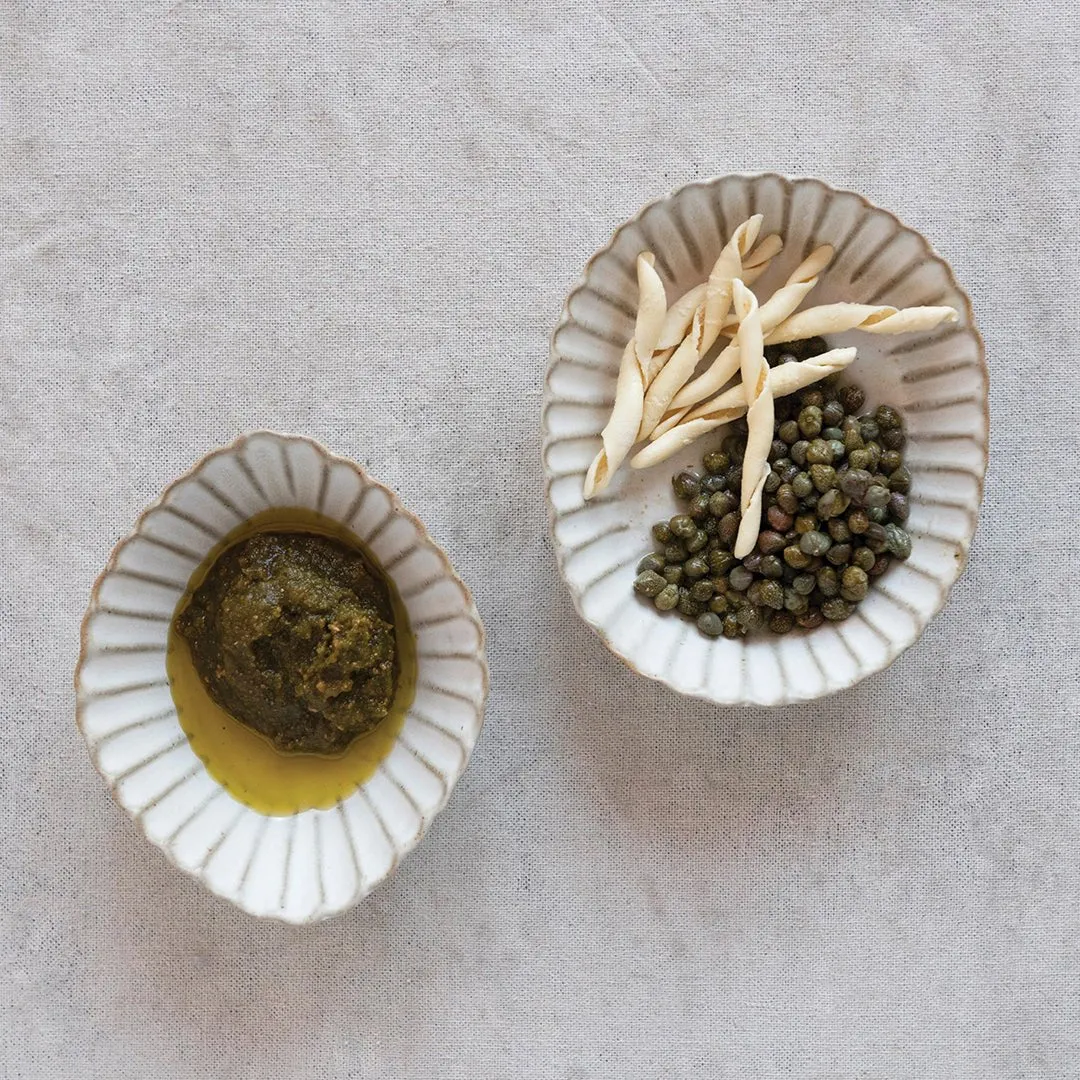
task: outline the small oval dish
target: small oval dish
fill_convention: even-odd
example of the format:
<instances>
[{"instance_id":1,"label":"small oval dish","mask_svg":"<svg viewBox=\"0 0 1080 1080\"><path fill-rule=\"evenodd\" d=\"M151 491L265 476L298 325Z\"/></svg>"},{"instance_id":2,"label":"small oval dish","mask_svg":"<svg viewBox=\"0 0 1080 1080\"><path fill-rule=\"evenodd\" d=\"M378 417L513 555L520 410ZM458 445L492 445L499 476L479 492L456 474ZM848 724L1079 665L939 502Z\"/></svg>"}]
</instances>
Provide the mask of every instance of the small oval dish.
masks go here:
<instances>
[{"instance_id":1,"label":"small oval dish","mask_svg":"<svg viewBox=\"0 0 1080 1080\"><path fill-rule=\"evenodd\" d=\"M779 705L808 700L847 688L887 666L919 637L964 568L982 497L988 438L987 373L983 343L973 323L971 304L949 268L921 235L855 193L839 191L820 181L765 175L724 177L690 185L648 205L590 260L580 283L571 291L552 337L542 416L546 493L557 560L577 610L610 649L632 669L685 694L727 705ZM623 349L634 333L638 294L635 263L640 252L649 251L669 297L678 297L704 280L737 225L756 213L764 216L760 235L779 234L785 246L753 289L766 298L809 253L820 245L832 245L836 252L806 306L841 302L911 307L930 305L955 307L960 320L925 332L893 337L848 332L828 335L829 348L858 347L850 378L866 391L869 408L888 402L902 410L907 431L906 463L911 472L910 512L911 556L889 568L848 620L783 635L706 640L689 621L664 616L631 590L638 561L652 549L650 525L679 512L671 487L672 474L701 461L708 437L649 469L621 468L604 492L586 503L582 491L586 472L601 446L600 432L610 416Z\"/></svg>"},{"instance_id":2,"label":"small oval dish","mask_svg":"<svg viewBox=\"0 0 1080 1080\"><path fill-rule=\"evenodd\" d=\"M482 625L469 592L417 518L357 466L303 437L257 431L206 457L165 491L115 550L94 588L83 623L81 650L75 675L77 721L94 761L116 799L171 861L216 893L250 913L298 924L323 919L353 906L387 876L418 843L465 768L481 728L488 683ZM395 587L407 613L416 652L416 693L389 750L367 780L331 807L278 816L261 813L237 799L210 774L180 725L165 666L170 623L195 571L222 540L252 518L281 507L313 511L345 528L366 546Z\"/></svg>"}]
</instances>

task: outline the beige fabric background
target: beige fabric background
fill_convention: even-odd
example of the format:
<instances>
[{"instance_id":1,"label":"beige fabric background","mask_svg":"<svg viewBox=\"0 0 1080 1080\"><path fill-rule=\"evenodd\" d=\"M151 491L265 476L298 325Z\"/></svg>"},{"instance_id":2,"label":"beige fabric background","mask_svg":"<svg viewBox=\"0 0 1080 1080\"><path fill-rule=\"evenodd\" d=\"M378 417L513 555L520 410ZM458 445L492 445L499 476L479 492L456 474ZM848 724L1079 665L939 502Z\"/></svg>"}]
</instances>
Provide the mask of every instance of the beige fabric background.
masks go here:
<instances>
[{"instance_id":1,"label":"beige fabric background","mask_svg":"<svg viewBox=\"0 0 1080 1080\"><path fill-rule=\"evenodd\" d=\"M888 0L708 4L553 0L541 4L427 3L6 0L0 6L0 505L4 570L0 582L0 1070L5 1080L266 1078L1077 1077L1080 1073L1080 782L1077 493L1080 291L1077 7L1071 3ZM630 677L575 616L555 572L542 509L538 418L548 333L583 262L643 201L696 177L763 168L817 176L861 191L927 234L972 294L991 358L993 446L984 513L968 572L920 643L881 676L812 707L721 712ZM469 771L425 843L394 879L347 916L309 930L252 921L172 870L109 799L74 730L71 674L86 595L110 548L163 485L210 448L260 426L307 433L370 467L421 514L473 588L489 629L493 687L486 729Z\"/></svg>"}]
</instances>

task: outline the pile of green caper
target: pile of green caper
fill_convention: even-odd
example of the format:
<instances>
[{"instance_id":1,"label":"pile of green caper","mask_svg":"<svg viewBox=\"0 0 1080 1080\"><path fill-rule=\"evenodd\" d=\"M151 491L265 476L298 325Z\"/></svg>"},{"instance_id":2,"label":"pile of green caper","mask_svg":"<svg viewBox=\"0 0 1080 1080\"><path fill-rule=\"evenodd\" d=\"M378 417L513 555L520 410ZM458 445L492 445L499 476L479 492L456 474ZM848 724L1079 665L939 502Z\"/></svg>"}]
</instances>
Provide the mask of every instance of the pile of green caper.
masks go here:
<instances>
[{"instance_id":1,"label":"pile of green caper","mask_svg":"<svg viewBox=\"0 0 1080 1080\"><path fill-rule=\"evenodd\" d=\"M662 612L675 611L690 619L709 637L737 638L757 628L780 634L847 618L894 558L905 559L911 552L911 539L905 528L911 475L903 463L904 432L900 413L888 404L864 414L865 395L858 386L827 381L775 402L775 435L769 456L771 468L764 487L761 529L755 551L739 561L731 552L740 526L739 496L746 439L745 423L735 426L719 447L704 455L704 470L686 469L672 478L675 495L687 504L685 511L653 526L652 534L659 547L640 562L633 589ZM815 352L786 345L766 353L772 363L783 363Z\"/></svg>"}]
</instances>

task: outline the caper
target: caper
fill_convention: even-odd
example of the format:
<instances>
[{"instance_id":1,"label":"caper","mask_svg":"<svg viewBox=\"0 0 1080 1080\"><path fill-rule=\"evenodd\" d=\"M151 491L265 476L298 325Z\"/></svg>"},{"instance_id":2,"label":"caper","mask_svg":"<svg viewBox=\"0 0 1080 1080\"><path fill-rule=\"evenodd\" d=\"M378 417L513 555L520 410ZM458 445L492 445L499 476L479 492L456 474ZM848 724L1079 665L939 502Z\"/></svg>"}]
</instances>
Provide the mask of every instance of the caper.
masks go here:
<instances>
[{"instance_id":1,"label":"caper","mask_svg":"<svg viewBox=\"0 0 1080 1080\"><path fill-rule=\"evenodd\" d=\"M852 557L852 564L868 572L874 564L876 557L869 547L861 546L854 550Z\"/></svg>"},{"instance_id":2,"label":"caper","mask_svg":"<svg viewBox=\"0 0 1080 1080\"><path fill-rule=\"evenodd\" d=\"M776 360L776 365L781 365L798 362L799 358L795 353L789 350L779 353Z\"/></svg>"},{"instance_id":3,"label":"caper","mask_svg":"<svg viewBox=\"0 0 1080 1080\"><path fill-rule=\"evenodd\" d=\"M856 509L848 514L847 523L850 533L858 535L865 534L870 524L869 518L864 510L860 509Z\"/></svg>"},{"instance_id":4,"label":"caper","mask_svg":"<svg viewBox=\"0 0 1080 1080\"><path fill-rule=\"evenodd\" d=\"M839 592L839 578L835 569L829 566L825 566L816 571L817 588L824 597L835 597Z\"/></svg>"},{"instance_id":5,"label":"caper","mask_svg":"<svg viewBox=\"0 0 1080 1080\"><path fill-rule=\"evenodd\" d=\"M900 466L889 475L889 487L894 491L906 493L910 490L911 479L911 475L908 469L904 466Z\"/></svg>"},{"instance_id":6,"label":"caper","mask_svg":"<svg viewBox=\"0 0 1080 1080\"><path fill-rule=\"evenodd\" d=\"M840 543L832 546L826 554L825 559L832 565L838 567L842 566L848 563L852 554L852 546L848 543Z\"/></svg>"},{"instance_id":7,"label":"caper","mask_svg":"<svg viewBox=\"0 0 1080 1080\"><path fill-rule=\"evenodd\" d=\"M857 414L863 407L865 403L865 395L860 387L853 385L845 385L838 391L838 400L848 414Z\"/></svg>"},{"instance_id":8,"label":"caper","mask_svg":"<svg viewBox=\"0 0 1080 1080\"><path fill-rule=\"evenodd\" d=\"M740 636L743 630L734 614L730 613L724 616L723 625L723 634L725 638L733 639Z\"/></svg>"},{"instance_id":9,"label":"caper","mask_svg":"<svg viewBox=\"0 0 1080 1080\"><path fill-rule=\"evenodd\" d=\"M726 474L729 486L733 490L738 490L741 484L743 468L741 462L731 466Z\"/></svg>"},{"instance_id":10,"label":"caper","mask_svg":"<svg viewBox=\"0 0 1080 1080\"><path fill-rule=\"evenodd\" d=\"M757 629L763 625L764 619L762 612L759 608L751 604L747 604L736 611L736 619L741 627L747 630L752 630Z\"/></svg>"},{"instance_id":11,"label":"caper","mask_svg":"<svg viewBox=\"0 0 1080 1080\"><path fill-rule=\"evenodd\" d=\"M707 636L712 638L716 638L721 636L723 632L723 620L719 615L711 611L707 611L698 616L697 621L697 626L700 631Z\"/></svg>"},{"instance_id":12,"label":"caper","mask_svg":"<svg viewBox=\"0 0 1080 1080\"><path fill-rule=\"evenodd\" d=\"M890 497L887 509L890 516L900 523L906 522L909 515L909 502L907 496L898 492L893 492Z\"/></svg>"},{"instance_id":13,"label":"caper","mask_svg":"<svg viewBox=\"0 0 1080 1080\"><path fill-rule=\"evenodd\" d=\"M719 524L717 536L721 543L727 546L731 546L734 542L738 533L740 524L740 515L736 512L732 511L724 515Z\"/></svg>"},{"instance_id":14,"label":"caper","mask_svg":"<svg viewBox=\"0 0 1080 1080\"><path fill-rule=\"evenodd\" d=\"M709 572L709 566L705 558L699 555L695 555L684 562L684 571L687 577L694 579L700 578L706 576Z\"/></svg>"},{"instance_id":15,"label":"caper","mask_svg":"<svg viewBox=\"0 0 1080 1080\"><path fill-rule=\"evenodd\" d=\"M782 477L774 470L768 473L765 479L763 487L766 493L773 493L782 485Z\"/></svg>"},{"instance_id":16,"label":"caper","mask_svg":"<svg viewBox=\"0 0 1080 1080\"><path fill-rule=\"evenodd\" d=\"M738 505L739 500L736 495L728 491L715 492L710 498L709 503L709 510L712 515L717 518L722 518L727 514L733 511Z\"/></svg>"},{"instance_id":17,"label":"caper","mask_svg":"<svg viewBox=\"0 0 1080 1080\"><path fill-rule=\"evenodd\" d=\"M853 610L850 604L844 600L839 598L825 600L821 607L821 612L825 619L832 621L841 621L849 617Z\"/></svg>"},{"instance_id":18,"label":"caper","mask_svg":"<svg viewBox=\"0 0 1080 1080\"><path fill-rule=\"evenodd\" d=\"M721 576L727 574L736 561L734 555L729 551L721 549L716 549L708 553L707 560L710 571L715 575Z\"/></svg>"},{"instance_id":19,"label":"caper","mask_svg":"<svg viewBox=\"0 0 1080 1080\"><path fill-rule=\"evenodd\" d=\"M809 601L807 595L798 592L792 588L784 590L784 605L785 609L792 613L797 615L806 612L809 607Z\"/></svg>"},{"instance_id":20,"label":"caper","mask_svg":"<svg viewBox=\"0 0 1080 1080\"><path fill-rule=\"evenodd\" d=\"M865 442L877 440L880 436L880 428L873 416L869 414L864 416L860 417L860 432Z\"/></svg>"},{"instance_id":21,"label":"caper","mask_svg":"<svg viewBox=\"0 0 1080 1080\"><path fill-rule=\"evenodd\" d=\"M677 584L681 582L684 574L682 565L678 564L673 564L665 567L661 574L669 584Z\"/></svg>"},{"instance_id":22,"label":"caper","mask_svg":"<svg viewBox=\"0 0 1080 1080\"><path fill-rule=\"evenodd\" d=\"M709 602L709 609L718 614L722 615L729 610L729 603L724 595L714 595Z\"/></svg>"},{"instance_id":23,"label":"caper","mask_svg":"<svg viewBox=\"0 0 1080 1080\"><path fill-rule=\"evenodd\" d=\"M643 596L656 597L663 591L667 584L660 574L650 569L642 572L635 579L633 585L634 590Z\"/></svg>"},{"instance_id":24,"label":"caper","mask_svg":"<svg viewBox=\"0 0 1080 1080\"><path fill-rule=\"evenodd\" d=\"M852 449L849 448L848 457L848 464L850 469L857 470L869 471L871 465L872 457L869 451L863 446L862 448Z\"/></svg>"},{"instance_id":25,"label":"caper","mask_svg":"<svg viewBox=\"0 0 1080 1080\"><path fill-rule=\"evenodd\" d=\"M866 512L871 523L884 524L888 516L888 510L884 507L869 507Z\"/></svg>"},{"instance_id":26,"label":"caper","mask_svg":"<svg viewBox=\"0 0 1080 1080\"><path fill-rule=\"evenodd\" d=\"M875 561L873 566L868 573L869 577L874 578L881 576L887 570L891 564L891 560L889 556L885 554L880 554Z\"/></svg>"},{"instance_id":27,"label":"caper","mask_svg":"<svg viewBox=\"0 0 1080 1080\"><path fill-rule=\"evenodd\" d=\"M797 512L798 508L798 498L791 483L785 483L778 488L775 494L775 504L784 512L788 514L793 514Z\"/></svg>"},{"instance_id":28,"label":"caper","mask_svg":"<svg viewBox=\"0 0 1080 1080\"><path fill-rule=\"evenodd\" d=\"M852 467L840 473L839 478L840 490L855 502L862 503L871 484L871 474L865 469Z\"/></svg>"},{"instance_id":29,"label":"caper","mask_svg":"<svg viewBox=\"0 0 1080 1080\"><path fill-rule=\"evenodd\" d=\"M910 555L912 548L912 540L907 531L894 524L889 524L884 527L885 533L885 548L891 554L901 559L905 559Z\"/></svg>"},{"instance_id":30,"label":"caper","mask_svg":"<svg viewBox=\"0 0 1080 1080\"><path fill-rule=\"evenodd\" d=\"M838 399L827 402L823 407L822 412L823 424L827 427L835 427L841 423L843 419L845 411L844 407Z\"/></svg>"},{"instance_id":31,"label":"caper","mask_svg":"<svg viewBox=\"0 0 1080 1080\"><path fill-rule=\"evenodd\" d=\"M888 488L875 484L871 484L867 490L863 500L864 505L868 507L883 507L887 505L890 493Z\"/></svg>"},{"instance_id":32,"label":"caper","mask_svg":"<svg viewBox=\"0 0 1080 1080\"><path fill-rule=\"evenodd\" d=\"M685 545L689 553L694 554L702 551L706 546L709 540L709 535L704 530L699 528L692 537L685 541Z\"/></svg>"},{"instance_id":33,"label":"caper","mask_svg":"<svg viewBox=\"0 0 1080 1080\"><path fill-rule=\"evenodd\" d=\"M801 433L805 439L811 439L820 433L822 426L822 412L820 407L816 405L807 405L800 412L798 418L798 425ZM793 452L792 457L796 460Z\"/></svg>"},{"instance_id":34,"label":"caper","mask_svg":"<svg viewBox=\"0 0 1080 1080\"><path fill-rule=\"evenodd\" d=\"M844 513L850 504L848 496L838 489L833 488L822 495L816 509L819 516L823 519L833 519Z\"/></svg>"},{"instance_id":35,"label":"caper","mask_svg":"<svg viewBox=\"0 0 1080 1080\"><path fill-rule=\"evenodd\" d=\"M814 574L798 574L792 581L792 588L801 595L808 596L816 587L816 578Z\"/></svg>"},{"instance_id":36,"label":"caper","mask_svg":"<svg viewBox=\"0 0 1080 1080\"><path fill-rule=\"evenodd\" d=\"M818 389L812 389L804 392L801 397L801 403L806 407L812 407L820 410L825 403L825 395ZM808 351L803 355L807 356L816 355L812 352Z\"/></svg>"},{"instance_id":37,"label":"caper","mask_svg":"<svg viewBox=\"0 0 1080 1080\"><path fill-rule=\"evenodd\" d=\"M807 454L809 443L806 439L800 439L791 446L789 453L791 460L798 466L805 466L807 462Z\"/></svg>"},{"instance_id":38,"label":"caper","mask_svg":"<svg viewBox=\"0 0 1080 1080\"><path fill-rule=\"evenodd\" d=\"M666 561L670 564L680 563L684 562L688 554L684 546L677 541L673 541L664 548L663 554Z\"/></svg>"},{"instance_id":39,"label":"caper","mask_svg":"<svg viewBox=\"0 0 1080 1080\"><path fill-rule=\"evenodd\" d=\"M710 473L717 474L724 473L730 465L730 456L723 449L718 449L709 452L704 455L703 463L705 467Z\"/></svg>"},{"instance_id":40,"label":"caper","mask_svg":"<svg viewBox=\"0 0 1080 1080\"><path fill-rule=\"evenodd\" d=\"M804 472L799 472L791 481L792 492L799 498L803 498L808 495L813 489L813 484L808 473Z\"/></svg>"},{"instance_id":41,"label":"caper","mask_svg":"<svg viewBox=\"0 0 1080 1080\"><path fill-rule=\"evenodd\" d=\"M841 597L849 602L857 603L866 597L869 586L869 579L867 573L862 568L855 566L849 566L843 572L841 578Z\"/></svg>"},{"instance_id":42,"label":"caper","mask_svg":"<svg viewBox=\"0 0 1080 1080\"><path fill-rule=\"evenodd\" d=\"M638 563L637 570L639 574L649 570L659 574L664 568L666 563L663 557L659 554L654 552L647 555Z\"/></svg>"},{"instance_id":43,"label":"caper","mask_svg":"<svg viewBox=\"0 0 1080 1080\"><path fill-rule=\"evenodd\" d=\"M889 405L884 404L879 406L875 411L874 418L882 431L893 429L897 429L902 427L902 420L900 415L896 409Z\"/></svg>"},{"instance_id":44,"label":"caper","mask_svg":"<svg viewBox=\"0 0 1080 1080\"><path fill-rule=\"evenodd\" d=\"M707 516L709 512L709 507L710 495L705 492L701 492L690 500L686 515L699 522Z\"/></svg>"},{"instance_id":45,"label":"caper","mask_svg":"<svg viewBox=\"0 0 1080 1080\"><path fill-rule=\"evenodd\" d=\"M673 536L680 539L686 539L694 535L697 530L697 525L689 515L681 514L672 517L669 522L669 527Z\"/></svg>"},{"instance_id":46,"label":"caper","mask_svg":"<svg viewBox=\"0 0 1080 1080\"><path fill-rule=\"evenodd\" d=\"M882 452L880 445L875 442L867 442L863 452L867 455L867 465L865 466L871 473L876 472L879 466Z\"/></svg>"},{"instance_id":47,"label":"caper","mask_svg":"<svg viewBox=\"0 0 1080 1080\"><path fill-rule=\"evenodd\" d=\"M816 438L810 441L807 451L806 460L812 465L828 465L832 463L833 459L833 454L832 449L827 441L821 438Z\"/></svg>"},{"instance_id":48,"label":"caper","mask_svg":"<svg viewBox=\"0 0 1080 1080\"><path fill-rule=\"evenodd\" d=\"M767 580L760 583L760 599L756 606L762 606L776 610L781 610L784 606L784 589L776 580Z\"/></svg>"},{"instance_id":49,"label":"caper","mask_svg":"<svg viewBox=\"0 0 1080 1080\"><path fill-rule=\"evenodd\" d=\"M794 522L794 531L800 535L808 533L816 529L818 522L816 516L809 514L805 514L797 517Z\"/></svg>"},{"instance_id":50,"label":"caper","mask_svg":"<svg viewBox=\"0 0 1080 1080\"><path fill-rule=\"evenodd\" d=\"M781 560L774 554L763 556L758 572L766 578L773 579L779 579L783 577L784 565Z\"/></svg>"},{"instance_id":51,"label":"caper","mask_svg":"<svg viewBox=\"0 0 1080 1080\"><path fill-rule=\"evenodd\" d=\"M849 453L863 449L865 445L860 433L857 427L845 430L843 437L844 449Z\"/></svg>"},{"instance_id":52,"label":"caper","mask_svg":"<svg viewBox=\"0 0 1080 1080\"><path fill-rule=\"evenodd\" d=\"M811 557L802 551L799 546L793 544L784 549L783 556L785 563L797 570L807 568L811 562Z\"/></svg>"},{"instance_id":53,"label":"caper","mask_svg":"<svg viewBox=\"0 0 1080 1080\"><path fill-rule=\"evenodd\" d=\"M660 593L656 595L653 602L656 608L661 611L669 611L674 609L679 601L679 587L674 584L668 584Z\"/></svg>"},{"instance_id":54,"label":"caper","mask_svg":"<svg viewBox=\"0 0 1080 1080\"><path fill-rule=\"evenodd\" d=\"M717 492L727 490L727 481L725 475L711 474L706 476L702 483L703 492L711 494Z\"/></svg>"},{"instance_id":55,"label":"caper","mask_svg":"<svg viewBox=\"0 0 1080 1080\"><path fill-rule=\"evenodd\" d=\"M791 528L794 520L791 514L784 511L779 505L775 505L768 508L766 512L766 517L770 525L777 531L782 533Z\"/></svg>"},{"instance_id":56,"label":"caper","mask_svg":"<svg viewBox=\"0 0 1080 1080\"><path fill-rule=\"evenodd\" d=\"M833 518L828 523L827 528L830 536L834 542L842 543L850 540L852 535L846 522L841 518Z\"/></svg>"},{"instance_id":57,"label":"caper","mask_svg":"<svg viewBox=\"0 0 1080 1080\"><path fill-rule=\"evenodd\" d=\"M812 529L801 536L799 547L806 554L812 556L822 556L828 551L832 541L825 533Z\"/></svg>"},{"instance_id":58,"label":"caper","mask_svg":"<svg viewBox=\"0 0 1080 1080\"><path fill-rule=\"evenodd\" d=\"M887 450L881 456L879 467L884 474L890 474L902 465L902 456L898 450Z\"/></svg>"},{"instance_id":59,"label":"caper","mask_svg":"<svg viewBox=\"0 0 1080 1080\"><path fill-rule=\"evenodd\" d=\"M788 446L799 440L800 433L797 421L789 420L784 422L779 426L778 433L780 439Z\"/></svg>"},{"instance_id":60,"label":"caper","mask_svg":"<svg viewBox=\"0 0 1080 1080\"><path fill-rule=\"evenodd\" d=\"M887 451L896 452L900 451L906 445L906 436L902 429L892 429L882 433L881 440L881 444Z\"/></svg>"},{"instance_id":61,"label":"caper","mask_svg":"<svg viewBox=\"0 0 1080 1080\"><path fill-rule=\"evenodd\" d=\"M885 550L886 544L886 535L884 526L879 523L871 521L868 526L864 535L864 540L865 546L869 547L875 554L880 554Z\"/></svg>"},{"instance_id":62,"label":"caper","mask_svg":"<svg viewBox=\"0 0 1080 1080\"><path fill-rule=\"evenodd\" d=\"M681 593L677 605L677 610L686 617L695 619L707 610L707 604L697 602L691 598L688 591Z\"/></svg>"},{"instance_id":63,"label":"caper","mask_svg":"<svg viewBox=\"0 0 1080 1080\"><path fill-rule=\"evenodd\" d=\"M747 570L745 566L737 565L729 572L728 579L731 588L737 591L742 592L749 588L754 579L751 571Z\"/></svg>"},{"instance_id":64,"label":"caper","mask_svg":"<svg viewBox=\"0 0 1080 1080\"><path fill-rule=\"evenodd\" d=\"M773 555L783 550L786 545L783 535L777 531L769 530L764 530L758 535L757 546L759 551L764 555Z\"/></svg>"},{"instance_id":65,"label":"caper","mask_svg":"<svg viewBox=\"0 0 1080 1080\"><path fill-rule=\"evenodd\" d=\"M655 540L660 544L665 545L671 542L673 535L667 522L658 522L652 526L652 534Z\"/></svg>"},{"instance_id":66,"label":"caper","mask_svg":"<svg viewBox=\"0 0 1080 1080\"><path fill-rule=\"evenodd\" d=\"M753 551L743 558L742 563L744 567L752 573L756 573L759 569L761 560L763 556L759 551Z\"/></svg>"},{"instance_id":67,"label":"caper","mask_svg":"<svg viewBox=\"0 0 1080 1080\"><path fill-rule=\"evenodd\" d=\"M824 427L821 433L821 437L830 443L834 441L839 441L842 447L844 434L840 428L833 426L828 427Z\"/></svg>"},{"instance_id":68,"label":"caper","mask_svg":"<svg viewBox=\"0 0 1080 1080\"><path fill-rule=\"evenodd\" d=\"M672 483L676 496L682 499L690 499L700 493L701 475L695 470L686 469L673 477Z\"/></svg>"},{"instance_id":69,"label":"caper","mask_svg":"<svg viewBox=\"0 0 1080 1080\"><path fill-rule=\"evenodd\" d=\"M770 618L768 624L770 631L779 635L785 634L791 631L795 625L795 620L791 613L784 611L780 611L773 614Z\"/></svg>"},{"instance_id":70,"label":"caper","mask_svg":"<svg viewBox=\"0 0 1080 1080\"><path fill-rule=\"evenodd\" d=\"M700 602L707 602L714 595L714 587L712 582L707 579L701 579L696 581L691 585L689 590L691 599Z\"/></svg>"},{"instance_id":71,"label":"caper","mask_svg":"<svg viewBox=\"0 0 1080 1080\"><path fill-rule=\"evenodd\" d=\"M810 474L814 486L819 493L823 493L829 490L835 486L837 477L835 468L829 465L819 464L811 465Z\"/></svg>"}]
</instances>

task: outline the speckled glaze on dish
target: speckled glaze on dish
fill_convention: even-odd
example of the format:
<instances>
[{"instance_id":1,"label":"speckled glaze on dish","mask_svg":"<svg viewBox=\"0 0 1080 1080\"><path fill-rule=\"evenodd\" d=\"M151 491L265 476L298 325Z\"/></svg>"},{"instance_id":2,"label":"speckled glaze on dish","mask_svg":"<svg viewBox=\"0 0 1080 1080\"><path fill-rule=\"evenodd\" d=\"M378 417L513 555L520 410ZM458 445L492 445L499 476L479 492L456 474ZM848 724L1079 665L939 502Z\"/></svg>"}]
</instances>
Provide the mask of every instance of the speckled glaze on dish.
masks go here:
<instances>
[{"instance_id":1,"label":"speckled glaze on dish","mask_svg":"<svg viewBox=\"0 0 1080 1080\"><path fill-rule=\"evenodd\" d=\"M970 302L948 267L923 237L857 194L836 190L820 181L770 175L726 177L693 184L649 205L616 232L610 244L594 256L568 299L553 335L543 410L543 454L550 518L558 562L578 611L612 651L634 669L683 693L723 704L777 705L812 699L847 687L884 668L919 637L964 568L982 497L988 439L987 374L983 343L974 325ZM866 389L870 406L887 401L903 409L908 437L906 461L912 472L910 530L914 539L911 558L890 568L849 620L779 637L707 640L688 621L660 614L631 592L636 563L650 548L649 525L677 511L669 480L679 468L699 461L710 444L708 437L649 471L620 470L605 493L586 504L581 493L586 468L600 447L599 433L610 413L621 352L632 333L637 297L634 259L641 250L653 251L670 300L702 281L736 225L755 212L765 215L761 235L778 232L786 247L754 289L766 297L814 246L830 243L836 257L802 307L840 301L905 305L953 305L961 320L928 333L889 337L850 332L829 337L831 347L856 345L860 354L848 375Z\"/></svg>"},{"instance_id":2,"label":"speckled glaze on dish","mask_svg":"<svg viewBox=\"0 0 1080 1080\"><path fill-rule=\"evenodd\" d=\"M115 550L94 589L82 627L82 647L76 672L77 720L95 763L119 803L171 860L214 892L253 914L298 923L320 920L349 908L374 888L420 840L462 773L481 729L488 682L483 629L470 594L420 523L390 492L352 464L305 438L258 431L210 455L168 489ZM368 781L334 807L278 817L263 815L236 800L207 771L178 722L165 670L166 641L171 618L193 572L216 544L240 524L264 510L281 507L312 509L346 526L368 545L396 586L407 609L417 648L417 693L394 746Z\"/></svg>"}]
</instances>

